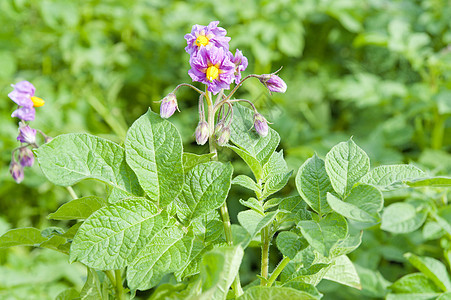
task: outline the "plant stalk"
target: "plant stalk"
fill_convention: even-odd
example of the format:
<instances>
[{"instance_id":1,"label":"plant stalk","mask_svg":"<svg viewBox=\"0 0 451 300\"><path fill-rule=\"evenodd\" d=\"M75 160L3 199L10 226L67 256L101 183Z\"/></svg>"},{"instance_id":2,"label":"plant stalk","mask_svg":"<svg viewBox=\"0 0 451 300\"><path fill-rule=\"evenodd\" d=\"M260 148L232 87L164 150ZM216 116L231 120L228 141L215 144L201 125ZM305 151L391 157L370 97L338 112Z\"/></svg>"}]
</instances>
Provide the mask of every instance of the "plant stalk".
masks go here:
<instances>
[{"instance_id":1,"label":"plant stalk","mask_svg":"<svg viewBox=\"0 0 451 300\"><path fill-rule=\"evenodd\" d=\"M211 93L207 91L207 87L205 91L205 96L207 104L207 108L208 116L207 115L209 130L209 143L210 153L214 154L211 160L218 161L217 149L215 144L214 129L215 126L214 121L215 113L214 106L211 100ZM230 246L233 246L233 239L230 219L227 207L227 202L223 202L225 203L220 207L220 212L223 222L224 230L227 244ZM241 286L239 275L239 272L235 278L232 284L232 288L235 294L236 299L244 293Z\"/></svg>"},{"instance_id":2,"label":"plant stalk","mask_svg":"<svg viewBox=\"0 0 451 300\"><path fill-rule=\"evenodd\" d=\"M284 257L279 263L271 275L266 285L269 287L272 285L283 270L290 261L290 258L286 257Z\"/></svg>"},{"instance_id":3,"label":"plant stalk","mask_svg":"<svg viewBox=\"0 0 451 300\"><path fill-rule=\"evenodd\" d=\"M115 287L117 294L117 299L121 300L125 300L124 293L122 279L121 272L123 271L119 270L115 270L115 278L116 280Z\"/></svg>"},{"instance_id":4,"label":"plant stalk","mask_svg":"<svg viewBox=\"0 0 451 300\"><path fill-rule=\"evenodd\" d=\"M265 227L264 227L261 234L262 251L261 264L261 275L264 279L268 279L269 259L269 250L270 244L269 229L269 225ZM267 282L265 281L267 280L262 280L261 283L262 286L265 286Z\"/></svg>"},{"instance_id":5,"label":"plant stalk","mask_svg":"<svg viewBox=\"0 0 451 300\"><path fill-rule=\"evenodd\" d=\"M78 197L75 192L71 186L67 186L66 188L69 193L73 199L73 200L78 199Z\"/></svg>"}]
</instances>

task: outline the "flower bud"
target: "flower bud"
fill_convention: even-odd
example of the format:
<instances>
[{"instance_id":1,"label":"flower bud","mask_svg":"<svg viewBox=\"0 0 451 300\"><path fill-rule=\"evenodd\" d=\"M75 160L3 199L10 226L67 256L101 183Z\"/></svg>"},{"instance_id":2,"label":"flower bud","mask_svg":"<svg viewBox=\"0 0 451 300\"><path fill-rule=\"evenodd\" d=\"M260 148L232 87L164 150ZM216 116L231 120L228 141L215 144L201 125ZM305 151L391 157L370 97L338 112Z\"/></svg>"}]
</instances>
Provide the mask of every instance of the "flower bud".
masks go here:
<instances>
[{"instance_id":1,"label":"flower bud","mask_svg":"<svg viewBox=\"0 0 451 300\"><path fill-rule=\"evenodd\" d=\"M218 145L222 147L222 146L226 145L230 138L231 133L229 127L225 127L217 134L216 135L217 140L216 141Z\"/></svg>"},{"instance_id":2,"label":"flower bud","mask_svg":"<svg viewBox=\"0 0 451 300\"><path fill-rule=\"evenodd\" d=\"M219 133L223 130L225 125L224 126L224 121L222 120L220 121L216 124L216 125L214 129L214 132L215 136L219 135Z\"/></svg>"},{"instance_id":3,"label":"flower bud","mask_svg":"<svg viewBox=\"0 0 451 300\"><path fill-rule=\"evenodd\" d=\"M269 130L267 121L264 116L258 113L255 113L254 116L254 127L257 133L262 137L266 137L268 133L268 129Z\"/></svg>"},{"instance_id":4,"label":"flower bud","mask_svg":"<svg viewBox=\"0 0 451 300\"><path fill-rule=\"evenodd\" d=\"M19 156L19 161L21 166L24 167L30 167L33 165L34 161L34 157L33 153L29 148L25 147L21 148L20 147Z\"/></svg>"},{"instance_id":5,"label":"flower bud","mask_svg":"<svg viewBox=\"0 0 451 300\"><path fill-rule=\"evenodd\" d=\"M23 167L18 164L18 163L14 161L12 162L11 162L9 170L11 175L16 182L19 183L23 181L24 177L24 172Z\"/></svg>"},{"instance_id":6,"label":"flower bud","mask_svg":"<svg viewBox=\"0 0 451 300\"><path fill-rule=\"evenodd\" d=\"M176 97L174 93L169 93L166 97L162 99L160 109L160 116L163 118L168 118L172 116L177 108L178 108L177 103Z\"/></svg>"},{"instance_id":7,"label":"flower bud","mask_svg":"<svg viewBox=\"0 0 451 300\"><path fill-rule=\"evenodd\" d=\"M17 138L17 140L21 142L21 143L34 144L36 141L36 130L26 125L25 126L21 125L19 128L19 134Z\"/></svg>"},{"instance_id":8,"label":"flower bud","mask_svg":"<svg viewBox=\"0 0 451 300\"><path fill-rule=\"evenodd\" d=\"M258 77L262 84L263 84L267 87L269 91L274 92L285 93L287 88L287 86L285 82L278 76L274 74L265 74Z\"/></svg>"},{"instance_id":9,"label":"flower bud","mask_svg":"<svg viewBox=\"0 0 451 300\"><path fill-rule=\"evenodd\" d=\"M200 121L195 131L195 135L196 141L198 145L204 145L208 140L209 136L209 132L208 123L204 121L201 122Z\"/></svg>"}]
</instances>

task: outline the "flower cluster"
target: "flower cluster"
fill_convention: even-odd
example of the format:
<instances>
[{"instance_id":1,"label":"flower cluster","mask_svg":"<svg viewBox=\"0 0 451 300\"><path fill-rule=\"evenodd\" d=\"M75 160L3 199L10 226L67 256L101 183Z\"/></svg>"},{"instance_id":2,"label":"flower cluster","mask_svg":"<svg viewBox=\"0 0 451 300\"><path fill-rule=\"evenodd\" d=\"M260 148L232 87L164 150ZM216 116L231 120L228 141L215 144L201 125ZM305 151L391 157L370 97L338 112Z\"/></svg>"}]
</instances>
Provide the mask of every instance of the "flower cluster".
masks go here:
<instances>
[{"instance_id":1,"label":"flower cluster","mask_svg":"<svg viewBox=\"0 0 451 300\"><path fill-rule=\"evenodd\" d=\"M17 140L21 142L21 146L12 151L12 158L10 166L10 172L14 180L19 184L24 178L24 167L31 167L34 162L34 156L32 151L29 147L34 148L38 147L36 141L36 136L37 130L30 127L26 122L35 120L35 107L39 107L43 106L45 102L41 98L34 96L35 92L35 87L29 81L23 81L11 86L15 89L7 96L19 106L12 114L11 117L16 117L20 119ZM43 134L46 142L50 139ZM19 155L15 155L17 151Z\"/></svg>"},{"instance_id":2,"label":"flower cluster","mask_svg":"<svg viewBox=\"0 0 451 300\"><path fill-rule=\"evenodd\" d=\"M247 68L248 62L247 58L243 56L241 51L237 49L234 56L229 50L229 44L230 38L225 36L227 32L224 28L218 27L219 21L213 21L208 26L194 25L191 32L185 36L187 43L186 51L190 56L190 64L191 68L188 72L193 81L204 83L208 86L208 90L216 95L221 89L230 89L230 84L234 82L239 83L241 76L241 72Z\"/></svg>"},{"instance_id":3,"label":"flower cluster","mask_svg":"<svg viewBox=\"0 0 451 300\"><path fill-rule=\"evenodd\" d=\"M260 75L252 74L242 79L241 72L245 71L248 65L248 60L238 48L234 55L229 49L230 38L226 36L227 32L224 28L218 27L219 21L213 21L208 26L194 25L191 32L185 35L187 43L185 50L191 56L189 61L191 69L187 72L193 81L202 83L206 85L205 92L187 83L180 84L169 94L161 100L160 112L161 118L170 118L178 108L175 92L182 86L189 86L200 94L199 103L199 121L194 134L197 144L203 145L208 141L219 146L225 146L229 141L231 134L230 126L233 120L233 105L237 102L246 102L254 109L254 121L253 128L262 137L268 136L269 131L268 122L264 116L259 113L251 101L244 99L235 99L231 98L244 81L250 78L257 78L268 89L269 93L274 92L284 93L287 88L286 84L277 74L280 70L273 73ZM237 84L227 96L223 90L229 90L232 83ZM204 99L208 106L207 119L205 118ZM212 98L211 93L218 96L215 102Z\"/></svg>"}]
</instances>

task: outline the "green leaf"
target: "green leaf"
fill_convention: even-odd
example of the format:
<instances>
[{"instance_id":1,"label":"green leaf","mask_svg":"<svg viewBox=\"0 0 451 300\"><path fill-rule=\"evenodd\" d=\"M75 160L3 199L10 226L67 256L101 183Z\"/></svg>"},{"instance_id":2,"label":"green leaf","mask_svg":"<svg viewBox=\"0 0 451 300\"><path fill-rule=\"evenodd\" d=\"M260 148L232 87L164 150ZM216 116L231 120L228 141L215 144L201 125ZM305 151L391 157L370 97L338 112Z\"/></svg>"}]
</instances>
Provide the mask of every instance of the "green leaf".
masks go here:
<instances>
[{"instance_id":1,"label":"green leaf","mask_svg":"<svg viewBox=\"0 0 451 300\"><path fill-rule=\"evenodd\" d=\"M390 287L391 290L396 293L439 293L441 289L437 287L432 280L422 273L411 273L413 274L408 274L404 276L392 284Z\"/></svg>"},{"instance_id":2,"label":"green leaf","mask_svg":"<svg viewBox=\"0 0 451 300\"><path fill-rule=\"evenodd\" d=\"M224 228L223 227L223 223L221 219L217 210L212 210L201 218L199 218L192 222L192 226L193 230L195 236L203 242L207 244L213 243L219 238L220 238L223 233Z\"/></svg>"},{"instance_id":3,"label":"green leaf","mask_svg":"<svg viewBox=\"0 0 451 300\"><path fill-rule=\"evenodd\" d=\"M234 115L233 116L233 121L231 124L231 141L237 146L240 151L237 151L236 147L229 147L242 157L254 173L256 180L263 179L263 167L268 161L280 142L280 138L276 131L270 128L267 137L260 137L254 130L250 130L253 126L253 111L238 104L235 104L233 108Z\"/></svg>"},{"instance_id":4,"label":"green leaf","mask_svg":"<svg viewBox=\"0 0 451 300\"><path fill-rule=\"evenodd\" d=\"M71 245L70 258L71 262L76 260L81 262L90 267L100 270L105 270L120 269L124 267L133 260L141 249L159 232L169 223L169 217L166 211L161 212L149 200L142 198L132 198L117 202L114 204L100 209L90 216L80 227Z\"/></svg>"},{"instance_id":5,"label":"green leaf","mask_svg":"<svg viewBox=\"0 0 451 300\"><path fill-rule=\"evenodd\" d=\"M182 189L184 176L182 161L182 143L180 135L175 126L168 121L163 119L158 115L149 110L146 114L143 115L134 122L128 131L125 142L126 159L131 168L135 171L137 177L142 187L149 197L157 202L159 206L165 206L174 200Z\"/></svg>"},{"instance_id":6,"label":"green leaf","mask_svg":"<svg viewBox=\"0 0 451 300\"><path fill-rule=\"evenodd\" d=\"M440 208L437 214L433 213L433 215L437 222L443 230L444 230L449 234L451 235L451 205L447 205Z\"/></svg>"},{"instance_id":7,"label":"green leaf","mask_svg":"<svg viewBox=\"0 0 451 300\"><path fill-rule=\"evenodd\" d=\"M203 255L207 252L213 249L215 245L211 244L207 245L198 239L194 239L192 248L190 254L189 258L187 260L181 268L175 272L175 276L180 280L199 273L200 271L200 265Z\"/></svg>"},{"instance_id":8,"label":"green leaf","mask_svg":"<svg viewBox=\"0 0 451 300\"><path fill-rule=\"evenodd\" d=\"M289 231L284 231L279 233L276 239L276 243L277 247L281 253L285 256L289 257L290 259L294 259L294 258L298 252L306 248L308 244L305 239L304 239L297 234L293 232Z\"/></svg>"},{"instance_id":9,"label":"green leaf","mask_svg":"<svg viewBox=\"0 0 451 300\"><path fill-rule=\"evenodd\" d=\"M291 172L274 174L271 176L269 176L268 180L265 182L263 192L262 199L266 199L266 198L282 189L287 183L293 172L294 171L289 171Z\"/></svg>"},{"instance_id":10,"label":"green leaf","mask_svg":"<svg viewBox=\"0 0 451 300\"><path fill-rule=\"evenodd\" d=\"M427 210L418 208L409 202L397 202L399 203L394 203L385 208L382 215L381 229L387 231L394 233L407 233L412 232L419 228L423 224L426 219L427 215Z\"/></svg>"},{"instance_id":11,"label":"green leaf","mask_svg":"<svg viewBox=\"0 0 451 300\"><path fill-rule=\"evenodd\" d=\"M348 230L347 222L342 216L335 213L330 213L323 218L317 222L312 220L300 221L298 224L301 230L304 237L306 238L310 245L323 255L323 256L328 257L330 251L338 242L346 237Z\"/></svg>"},{"instance_id":12,"label":"green leaf","mask_svg":"<svg viewBox=\"0 0 451 300\"><path fill-rule=\"evenodd\" d=\"M338 257L334 260L334 264L328 269L324 277L326 279L340 283L357 289L361 289L360 279L356 270L352 262L346 255L343 255Z\"/></svg>"},{"instance_id":13,"label":"green leaf","mask_svg":"<svg viewBox=\"0 0 451 300\"><path fill-rule=\"evenodd\" d=\"M81 198L75 199L62 205L56 212L52 213L47 217L49 219L60 220L85 219L89 217L92 213L106 205L104 198L93 196L88 196Z\"/></svg>"},{"instance_id":14,"label":"green leaf","mask_svg":"<svg viewBox=\"0 0 451 300\"><path fill-rule=\"evenodd\" d=\"M213 300L226 299L228 291L239 270L244 252L240 246L230 247L223 247L212 250L205 254L202 260L200 277L202 284L202 294L195 298L199 300Z\"/></svg>"},{"instance_id":15,"label":"green leaf","mask_svg":"<svg viewBox=\"0 0 451 300\"><path fill-rule=\"evenodd\" d=\"M262 165L258 162L259 161L246 151L240 148L230 145L227 147L231 149L241 157L249 167L253 173L255 177L259 180L263 178L264 174Z\"/></svg>"},{"instance_id":16,"label":"green leaf","mask_svg":"<svg viewBox=\"0 0 451 300\"><path fill-rule=\"evenodd\" d=\"M67 243L67 239L61 236L57 235L53 235L39 245L39 247L44 248L45 248L61 252L67 254L69 254L70 243Z\"/></svg>"},{"instance_id":17,"label":"green leaf","mask_svg":"<svg viewBox=\"0 0 451 300\"><path fill-rule=\"evenodd\" d=\"M293 289L307 293L311 296L315 297L315 299L321 299L323 295L318 291L314 285L306 283L302 281L295 281L293 280L283 284L283 287L293 288Z\"/></svg>"},{"instance_id":18,"label":"green leaf","mask_svg":"<svg viewBox=\"0 0 451 300\"><path fill-rule=\"evenodd\" d=\"M389 190L394 188L404 180L411 178L417 178L425 175L425 173L414 165L400 164L402 165L386 165L377 167L372 170L363 177L359 182L370 184L375 186L384 190Z\"/></svg>"},{"instance_id":19,"label":"green leaf","mask_svg":"<svg viewBox=\"0 0 451 300\"><path fill-rule=\"evenodd\" d=\"M260 202L256 199L251 197L246 201L245 201L241 199L239 201L242 205L247 207L264 216L264 211L262 206Z\"/></svg>"},{"instance_id":20,"label":"green leaf","mask_svg":"<svg viewBox=\"0 0 451 300\"><path fill-rule=\"evenodd\" d=\"M350 253L359 247L362 241L363 231L361 231L356 234L352 234L348 235L345 239L340 241L333 247L331 251L331 255L332 257L336 257Z\"/></svg>"},{"instance_id":21,"label":"green leaf","mask_svg":"<svg viewBox=\"0 0 451 300\"><path fill-rule=\"evenodd\" d=\"M245 175L238 175L233 179L232 184L235 184L253 191L257 194L258 198L259 197L261 192L261 188L249 177Z\"/></svg>"},{"instance_id":22,"label":"green leaf","mask_svg":"<svg viewBox=\"0 0 451 300\"><path fill-rule=\"evenodd\" d=\"M278 215L277 219L279 223L288 222L292 222L296 223L301 220L312 220L311 212L307 210L307 205L300 196L290 196L292 197L283 198L281 203L279 205L279 210L282 212Z\"/></svg>"},{"instance_id":23,"label":"green leaf","mask_svg":"<svg viewBox=\"0 0 451 300\"><path fill-rule=\"evenodd\" d=\"M373 186L365 184L360 184L351 189L349 194L343 201L328 192L327 197L327 201L332 209L346 218L360 222L375 224L379 221L379 212L383 207L383 197L381 192Z\"/></svg>"},{"instance_id":24,"label":"green leaf","mask_svg":"<svg viewBox=\"0 0 451 300\"><path fill-rule=\"evenodd\" d=\"M56 296L55 300L69 300L78 299L80 298L80 294L77 290L73 288L68 288L70 289L66 289L60 293Z\"/></svg>"},{"instance_id":25,"label":"green leaf","mask_svg":"<svg viewBox=\"0 0 451 300\"><path fill-rule=\"evenodd\" d=\"M331 210L327 202L327 193L333 193L333 188L327 174L324 161L315 154L314 156L305 161L303 165L300 167L295 179L297 190L307 204L320 215L330 212Z\"/></svg>"},{"instance_id":26,"label":"green leaf","mask_svg":"<svg viewBox=\"0 0 451 300\"><path fill-rule=\"evenodd\" d=\"M319 299L317 296L309 294L308 292L301 291L288 287L273 287L255 286L246 290L246 291L242 296L237 299L242 300L258 300L262 299L269 300L286 300L290 299L303 300L310 300L310 299L314 300Z\"/></svg>"},{"instance_id":27,"label":"green leaf","mask_svg":"<svg viewBox=\"0 0 451 300\"><path fill-rule=\"evenodd\" d=\"M48 239L42 236L40 230L35 228L29 227L27 228L23 228L13 229L8 231L0 237L0 248L5 248L15 246L34 246L38 247L40 243L42 243Z\"/></svg>"},{"instance_id":28,"label":"green leaf","mask_svg":"<svg viewBox=\"0 0 451 300\"><path fill-rule=\"evenodd\" d=\"M87 278L85 283L80 293L80 298L84 300L85 299L95 300L98 299L102 299L103 295L102 294L102 287L98 277L97 273L94 269L90 268L87 268Z\"/></svg>"},{"instance_id":29,"label":"green leaf","mask_svg":"<svg viewBox=\"0 0 451 300\"><path fill-rule=\"evenodd\" d=\"M235 245L239 245L244 249L248 246L252 239L252 238L247 230L242 226L236 224L232 224L231 227L232 231L233 243Z\"/></svg>"},{"instance_id":30,"label":"green leaf","mask_svg":"<svg viewBox=\"0 0 451 300\"><path fill-rule=\"evenodd\" d=\"M256 236L262 229L271 223L279 212L280 211L273 211L268 213L264 216L258 213L253 210L241 211L243 212L238 213L238 219L241 225L248 231L252 238Z\"/></svg>"},{"instance_id":31,"label":"green leaf","mask_svg":"<svg viewBox=\"0 0 451 300\"><path fill-rule=\"evenodd\" d=\"M266 182L272 174L288 173L288 167L286 162L283 156L283 150L282 150L278 152L277 151L273 152L273 153L267 163L263 166L263 170L264 176L263 181Z\"/></svg>"},{"instance_id":32,"label":"green leaf","mask_svg":"<svg viewBox=\"0 0 451 300\"><path fill-rule=\"evenodd\" d=\"M356 183L369 171L370 165L369 157L367 155L361 148L356 145L352 139L345 142L340 143L332 148L326 156L325 164L326 170L334 190L342 196L346 196L354 185Z\"/></svg>"},{"instance_id":33,"label":"green leaf","mask_svg":"<svg viewBox=\"0 0 451 300\"><path fill-rule=\"evenodd\" d=\"M196 218L201 217L211 211L220 207L225 201L231 185L231 178L233 171L232 165L229 163L225 164L213 161L204 164L200 164L194 167L186 174L182 191L178 196L175 201L177 209L177 215L183 222L188 223Z\"/></svg>"},{"instance_id":34,"label":"green leaf","mask_svg":"<svg viewBox=\"0 0 451 300\"><path fill-rule=\"evenodd\" d=\"M174 272L180 269L189 257L192 248L193 238L191 235L186 235L184 231L176 226L172 226L164 229L153 235L145 247L141 249L134 259L129 265L127 269L127 278L129 287L133 291L138 290L146 290L151 288L158 284L164 275Z\"/></svg>"},{"instance_id":35,"label":"green leaf","mask_svg":"<svg viewBox=\"0 0 451 300\"><path fill-rule=\"evenodd\" d=\"M365 291L365 295L377 298L384 298L387 293L387 288L391 283L384 278L379 271L372 270L370 269L364 268L356 264L355 266L357 270L360 280L362 286L362 290Z\"/></svg>"},{"instance_id":36,"label":"green leaf","mask_svg":"<svg viewBox=\"0 0 451 300\"><path fill-rule=\"evenodd\" d=\"M430 257L418 256L407 252L404 256L408 259L411 264L420 271L426 276L430 279L443 291L451 291L451 282L450 277L444 264L438 260Z\"/></svg>"},{"instance_id":37,"label":"green leaf","mask_svg":"<svg viewBox=\"0 0 451 300\"><path fill-rule=\"evenodd\" d=\"M412 187L427 187L425 186L434 187L451 187L451 177L446 177L442 176L444 177L437 177L423 178L409 181L405 181L406 184Z\"/></svg>"},{"instance_id":38,"label":"green leaf","mask_svg":"<svg viewBox=\"0 0 451 300\"><path fill-rule=\"evenodd\" d=\"M183 153L183 166L185 174L187 172L197 165L203 163L209 162L214 155L214 153L211 153L200 155L195 154L191 153L185 153L187 152Z\"/></svg>"},{"instance_id":39,"label":"green leaf","mask_svg":"<svg viewBox=\"0 0 451 300\"><path fill-rule=\"evenodd\" d=\"M138 183L136 176L125 161L125 153L123 148L113 142L87 134L65 134L56 137L51 141L34 150L42 170L46 177L54 184L64 186L70 186L84 179L95 179L103 182L129 196L140 196L144 193Z\"/></svg>"},{"instance_id":40,"label":"green leaf","mask_svg":"<svg viewBox=\"0 0 451 300\"><path fill-rule=\"evenodd\" d=\"M283 200L284 202L284 198L271 198L264 203L263 207L264 211L268 210L279 205Z\"/></svg>"}]
</instances>

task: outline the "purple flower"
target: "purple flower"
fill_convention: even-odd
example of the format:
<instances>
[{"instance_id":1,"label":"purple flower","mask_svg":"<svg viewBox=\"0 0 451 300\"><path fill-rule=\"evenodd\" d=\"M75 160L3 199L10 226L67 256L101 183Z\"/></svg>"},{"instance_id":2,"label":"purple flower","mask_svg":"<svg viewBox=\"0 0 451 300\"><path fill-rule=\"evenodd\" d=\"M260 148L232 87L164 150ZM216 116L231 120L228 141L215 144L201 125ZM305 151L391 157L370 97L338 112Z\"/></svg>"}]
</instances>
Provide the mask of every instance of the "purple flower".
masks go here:
<instances>
[{"instance_id":1,"label":"purple flower","mask_svg":"<svg viewBox=\"0 0 451 300\"><path fill-rule=\"evenodd\" d=\"M11 85L14 89L12 92L8 94L9 98L19 105L19 108L14 111L11 116L13 117L17 117L25 121L30 121L34 120L35 116L35 111L34 107L39 107L44 105L45 101L38 97L34 96L35 91L35 87L31 83L27 81L21 81L15 85Z\"/></svg>"},{"instance_id":2,"label":"purple flower","mask_svg":"<svg viewBox=\"0 0 451 300\"><path fill-rule=\"evenodd\" d=\"M213 46L219 48L229 49L229 45L230 37L226 37L227 32L224 28L218 27L219 21L212 21L208 26L194 25L192 29L191 33L185 35L184 37L187 42L186 52L191 56L196 55L200 48L204 47L209 48Z\"/></svg>"},{"instance_id":3,"label":"purple flower","mask_svg":"<svg viewBox=\"0 0 451 300\"><path fill-rule=\"evenodd\" d=\"M236 83L239 83L241 79L241 72L245 70L247 68L248 64L248 59L244 56L240 50L236 49L235 57L231 52L228 52L230 59L235 65L235 72L234 74Z\"/></svg>"},{"instance_id":4,"label":"purple flower","mask_svg":"<svg viewBox=\"0 0 451 300\"><path fill-rule=\"evenodd\" d=\"M226 50L222 48L212 47L209 49L202 47L201 48L196 56L191 56L190 61L191 68L188 72L193 81L201 82L208 85L208 91L212 91L215 95L222 89L229 89L234 78L235 68L235 64L231 62Z\"/></svg>"},{"instance_id":5,"label":"purple flower","mask_svg":"<svg viewBox=\"0 0 451 300\"><path fill-rule=\"evenodd\" d=\"M35 110L33 106L29 107L23 106L24 107L20 107L13 112L11 116L12 117L16 117L24 121L33 121L35 118Z\"/></svg>"},{"instance_id":6,"label":"purple flower","mask_svg":"<svg viewBox=\"0 0 451 300\"><path fill-rule=\"evenodd\" d=\"M285 82L278 76L274 74L265 74L258 76L258 77L262 84L263 84L267 87L270 92L274 92L285 93L287 88L287 86Z\"/></svg>"},{"instance_id":7,"label":"purple flower","mask_svg":"<svg viewBox=\"0 0 451 300\"><path fill-rule=\"evenodd\" d=\"M163 118L168 118L173 115L176 109L178 108L177 103L176 97L174 93L170 93L166 97L165 96L161 102L160 111L160 116Z\"/></svg>"},{"instance_id":8,"label":"purple flower","mask_svg":"<svg viewBox=\"0 0 451 300\"><path fill-rule=\"evenodd\" d=\"M196 141L198 145L204 145L208 140L209 136L209 132L208 123L204 121L201 122L200 121L195 131L195 135Z\"/></svg>"},{"instance_id":9,"label":"purple flower","mask_svg":"<svg viewBox=\"0 0 451 300\"><path fill-rule=\"evenodd\" d=\"M12 162L11 162L9 170L11 175L16 182L19 183L23 181L24 177L24 171L23 167L18 164L18 163L14 161Z\"/></svg>"},{"instance_id":10,"label":"purple flower","mask_svg":"<svg viewBox=\"0 0 451 300\"><path fill-rule=\"evenodd\" d=\"M24 148L20 148L19 154L18 158L19 158L20 165L23 167L30 167L33 165L34 161L34 157L33 153L29 148L23 147Z\"/></svg>"},{"instance_id":11,"label":"purple flower","mask_svg":"<svg viewBox=\"0 0 451 300\"><path fill-rule=\"evenodd\" d=\"M262 137L266 137L268 133L269 128L268 127L267 121L264 116L258 113L255 113L254 116L254 127L257 133Z\"/></svg>"},{"instance_id":12,"label":"purple flower","mask_svg":"<svg viewBox=\"0 0 451 300\"><path fill-rule=\"evenodd\" d=\"M17 140L21 142L21 143L34 144L36 141L36 130L26 125L25 126L21 125L19 129L19 134L17 138Z\"/></svg>"},{"instance_id":13,"label":"purple flower","mask_svg":"<svg viewBox=\"0 0 451 300\"><path fill-rule=\"evenodd\" d=\"M33 102L30 97L33 97L35 92L35 88L30 82L26 81L22 81L15 85L11 85L14 89L10 94L9 92L8 97L20 106L28 107L32 107L33 106Z\"/></svg>"}]
</instances>

